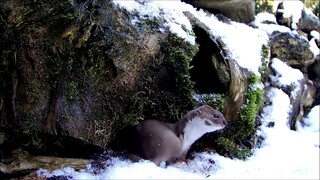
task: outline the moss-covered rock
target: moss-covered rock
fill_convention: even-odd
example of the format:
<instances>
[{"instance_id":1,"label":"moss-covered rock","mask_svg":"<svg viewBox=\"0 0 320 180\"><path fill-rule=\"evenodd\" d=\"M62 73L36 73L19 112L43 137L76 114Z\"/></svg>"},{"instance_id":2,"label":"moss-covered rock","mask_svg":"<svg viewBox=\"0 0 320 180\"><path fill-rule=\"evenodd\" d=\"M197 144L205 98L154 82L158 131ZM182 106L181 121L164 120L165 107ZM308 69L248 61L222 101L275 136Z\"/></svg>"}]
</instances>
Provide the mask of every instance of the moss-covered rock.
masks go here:
<instances>
[{"instance_id":1,"label":"moss-covered rock","mask_svg":"<svg viewBox=\"0 0 320 180\"><path fill-rule=\"evenodd\" d=\"M310 46L308 40L301 36L296 34L286 32L284 33L279 32L275 32L271 35L270 39L271 49L271 58L277 58L281 59L285 61L291 66L302 68L307 65L311 63L309 62L314 60L314 56L311 50L310 51Z\"/></svg>"},{"instance_id":2,"label":"moss-covered rock","mask_svg":"<svg viewBox=\"0 0 320 180\"><path fill-rule=\"evenodd\" d=\"M29 149L42 151L47 142L46 135L50 134L57 138L61 136L75 138L104 147L108 145L118 130L126 126L135 124L145 118L156 118L163 121L176 121L188 110L192 109L195 103L192 97L193 89L193 83L190 79L189 66L191 60L198 50L197 45L191 45L180 38L169 33L159 33L158 27L163 22L153 18L145 17L141 19L139 26L133 26L130 19L135 15L117 8L110 1L61 1L55 0L48 2L40 1L34 2L24 1L6 0L0 2L1 28L0 59L1 57L0 82L2 87L0 97L1 107L1 123L18 130L25 138L21 139Z\"/></svg>"}]
</instances>

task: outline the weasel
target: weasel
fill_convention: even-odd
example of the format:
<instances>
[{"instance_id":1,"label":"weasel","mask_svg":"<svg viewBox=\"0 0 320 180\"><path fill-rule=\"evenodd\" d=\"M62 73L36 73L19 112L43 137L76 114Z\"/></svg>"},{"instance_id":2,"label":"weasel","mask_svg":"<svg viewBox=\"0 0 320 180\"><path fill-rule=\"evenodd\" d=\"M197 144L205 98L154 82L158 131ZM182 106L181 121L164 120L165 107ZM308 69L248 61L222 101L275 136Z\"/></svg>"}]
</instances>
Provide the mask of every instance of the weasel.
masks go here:
<instances>
[{"instance_id":1,"label":"weasel","mask_svg":"<svg viewBox=\"0 0 320 180\"><path fill-rule=\"evenodd\" d=\"M131 139L130 146L128 150L127 158L133 161L137 161L141 159L146 159L151 161L158 165L162 162L173 163L179 160L185 160L188 151L194 142L205 134L211 132L223 129L227 123L222 113L214 109L207 105L202 106L197 108L186 113L181 120L173 124L163 122L155 120L144 120L136 126L132 132L132 136L127 140Z\"/></svg>"}]
</instances>

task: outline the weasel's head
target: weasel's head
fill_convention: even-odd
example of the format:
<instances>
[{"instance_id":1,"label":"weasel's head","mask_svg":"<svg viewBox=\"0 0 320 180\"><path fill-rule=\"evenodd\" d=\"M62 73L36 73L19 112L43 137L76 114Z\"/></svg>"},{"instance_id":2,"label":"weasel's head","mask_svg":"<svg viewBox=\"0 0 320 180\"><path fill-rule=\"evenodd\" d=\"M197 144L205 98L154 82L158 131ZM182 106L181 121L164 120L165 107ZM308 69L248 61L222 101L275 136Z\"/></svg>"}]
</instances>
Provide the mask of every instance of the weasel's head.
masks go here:
<instances>
[{"instance_id":1,"label":"weasel's head","mask_svg":"<svg viewBox=\"0 0 320 180\"><path fill-rule=\"evenodd\" d=\"M224 128L227 124L227 122L224 117L222 113L214 109L207 105L203 105L189 112L186 116L188 116L189 123L193 124L207 133L207 132L211 132L219 130Z\"/></svg>"}]
</instances>

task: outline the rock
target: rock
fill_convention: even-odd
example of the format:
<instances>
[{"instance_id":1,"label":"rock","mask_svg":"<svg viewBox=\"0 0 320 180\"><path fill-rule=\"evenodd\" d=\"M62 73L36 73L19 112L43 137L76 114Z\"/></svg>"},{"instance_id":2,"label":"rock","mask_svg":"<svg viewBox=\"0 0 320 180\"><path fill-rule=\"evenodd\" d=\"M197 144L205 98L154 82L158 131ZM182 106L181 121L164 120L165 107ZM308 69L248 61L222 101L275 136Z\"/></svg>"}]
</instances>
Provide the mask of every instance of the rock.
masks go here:
<instances>
[{"instance_id":1,"label":"rock","mask_svg":"<svg viewBox=\"0 0 320 180\"><path fill-rule=\"evenodd\" d=\"M4 163L0 162L0 176L1 174L5 177L10 179L11 178L16 178L30 173L40 168L44 168L46 169L53 170L58 169L64 167L69 167L73 168L77 170L84 169L86 169L86 165L90 162L88 159L63 158L56 157L42 156L31 156L27 153L20 150L18 150L14 152L13 159L14 160L9 163Z\"/></svg>"},{"instance_id":2,"label":"rock","mask_svg":"<svg viewBox=\"0 0 320 180\"><path fill-rule=\"evenodd\" d=\"M271 57L273 58L277 58L281 59L285 61L291 66L295 67L302 68L310 64L314 61L314 57L313 53L310 49L310 47L309 43L307 39L299 35L288 32L275 32L271 35L270 39L271 49Z\"/></svg>"},{"instance_id":3,"label":"rock","mask_svg":"<svg viewBox=\"0 0 320 180\"><path fill-rule=\"evenodd\" d=\"M317 59L314 63L307 67L307 74L309 79L312 80L312 83L310 83L310 88L311 92L309 93L312 98L313 102L311 106L312 107L318 105L320 105L320 54L319 56L318 54ZM315 89L315 93L314 91L313 89Z\"/></svg>"},{"instance_id":4,"label":"rock","mask_svg":"<svg viewBox=\"0 0 320 180\"><path fill-rule=\"evenodd\" d=\"M313 14L310 10L305 7L303 11L302 10L302 15L300 21L299 19L298 28L307 33L309 33L314 30L320 33L320 22L318 17Z\"/></svg>"},{"instance_id":5,"label":"rock","mask_svg":"<svg viewBox=\"0 0 320 180\"><path fill-rule=\"evenodd\" d=\"M310 10L305 7L301 1L284 1L280 3L279 2L276 12L276 16L278 24L286 26L291 28L292 29L304 31L304 32L309 33L313 30L320 32L320 23L319 18L315 15Z\"/></svg>"},{"instance_id":6,"label":"rock","mask_svg":"<svg viewBox=\"0 0 320 180\"><path fill-rule=\"evenodd\" d=\"M309 79L315 81L319 84L320 84L320 55L318 55L316 60L311 64L307 67L307 71L308 77Z\"/></svg>"},{"instance_id":7,"label":"rock","mask_svg":"<svg viewBox=\"0 0 320 180\"><path fill-rule=\"evenodd\" d=\"M249 23L253 21L254 20L255 12L255 1L251 0L240 0L242 1L236 0L182 0L185 2L197 7L206 9L216 14L221 13L232 20L235 21L243 23Z\"/></svg>"}]
</instances>

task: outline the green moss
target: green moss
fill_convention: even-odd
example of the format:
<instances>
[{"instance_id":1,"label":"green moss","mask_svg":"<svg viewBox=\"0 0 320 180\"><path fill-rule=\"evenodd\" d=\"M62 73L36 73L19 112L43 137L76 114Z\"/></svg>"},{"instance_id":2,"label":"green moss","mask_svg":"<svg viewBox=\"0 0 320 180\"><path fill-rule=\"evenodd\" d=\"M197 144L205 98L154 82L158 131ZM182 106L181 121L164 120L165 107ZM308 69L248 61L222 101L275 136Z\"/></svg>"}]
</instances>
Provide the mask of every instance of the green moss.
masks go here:
<instances>
[{"instance_id":1,"label":"green moss","mask_svg":"<svg viewBox=\"0 0 320 180\"><path fill-rule=\"evenodd\" d=\"M193 36L195 36L195 34L192 30L190 31L188 30L184 24L183 25L182 23L181 28L190 35Z\"/></svg>"},{"instance_id":2,"label":"green moss","mask_svg":"<svg viewBox=\"0 0 320 180\"><path fill-rule=\"evenodd\" d=\"M22 145L26 147L31 147L34 149L41 149L43 145L41 138L39 138L39 135L41 127L41 122L42 122L39 115L33 112L30 112L25 115L25 120L21 125L22 138L25 144Z\"/></svg>"},{"instance_id":3,"label":"green moss","mask_svg":"<svg viewBox=\"0 0 320 180\"><path fill-rule=\"evenodd\" d=\"M192 46L182 39L173 35L168 35L170 36L159 44L161 49L154 59L147 64L145 68L145 73L141 74L139 82L143 82L137 86L138 91L133 92L126 108L126 115L121 120L126 124L134 124L145 118L156 118L162 121L175 121L180 118L186 111L191 109L196 104L192 96L194 83L190 80L189 69L189 65L197 50L197 46Z\"/></svg>"},{"instance_id":4,"label":"green moss","mask_svg":"<svg viewBox=\"0 0 320 180\"><path fill-rule=\"evenodd\" d=\"M268 46L264 45L262 45L261 51L261 55L262 59L261 60L262 64L259 68L259 72L261 75L262 79L265 79L268 75L268 68L269 60L270 48Z\"/></svg>"},{"instance_id":5,"label":"green moss","mask_svg":"<svg viewBox=\"0 0 320 180\"><path fill-rule=\"evenodd\" d=\"M141 23L145 24L154 28L156 28L160 26L159 21L156 17L151 18L151 20L147 15L145 18L141 20Z\"/></svg>"},{"instance_id":6,"label":"green moss","mask_svg":"<svg viewBox=\"0 0 320 180\"><path fill-rule=\"evenodd\" d=\"M78 82L73 80L72 80L68 82L66 89L66 97L69 103L71 103L75 100L78 99L79 94L78 93Z\"/></svg>"},{"instance_id":7,"label":"green moss","mask_svg":"<svg viewBox=\"0 0 320 180\"><path fill-rule=\"evenodd\" d=\"M219 153L229 157L234 158L245 159L251 155L250 147L245 146L243 142L248 142L251 137L256 131L256 119L262 107L263 104L264 90L258 87L261 82L261 78L254 74L250 76L249 81L248 89L245 95L245 102L240 110L240 119L237 121L231 122L224 130L223 134L217 138L212 140L216 143Z\"/></svg>"},{"instance_id":8,"label":"green moss","mask_svg":"<svg viewBox=\"0 0 320 180\"><path fill-rule=\"evenodd\" d=\"M164 43L165 44L162 44L163 53L169 54L166 60L170 72L171 71L178 76L173 77L175 78L176 91L177 90L181 96L187 96L190 101L193 101L192 95L193 91L194 82L190 80L190 76L189 71L190 67L190 63L195 55L198 51L198 46L187 43L181 38L174 35L170 35L169 39L168 44Z\"/></svg>"},{"instance_id":9,"label":"green moss","mask_svg":"<svg viewBox=\"0 0 320 180\"><path fill-rule=\"evenodd\" d=\"M58 11L60 15L60 20L58 20L59 23L64 24L68 23L77 18L80 16L80 12L75 10L77 9L74 7L74 3L73 0L63 0L65 1L61 1L61 2L58 6L54 8L50 8L46 9L48 14L54 14ZM63 31L63 28L61 28L61 31ZM59 28L61 27L56 27Z\"/></svg>"},{"instance_id":10,"label":"green moss","mask_svg":"<svg viewBox=\"0 0 320 180\"><path fill-rule=\"evenodd\" d=\"M61 2L60 6L62 7L66 7L66 8L74 5L74 4L73 0L66 0L62 2Z\"/></svg>"},{"instance_id":11,"label":"green moss","mask_svg":"<svg viewBox=\"0 0 320 180\"><path fill-rule=\"evenodd\" d=\"M256 87L261 83L261 79L259 76L252 74L249 80L249 84L247 92L245 94L245 102L241 108L240 111L240 119L229 126L227 126L227 132L226 137L231 139L232 140L241 141L246 139L251 136L255 132L256 128L255 121L258 114L262 107L263 103L264 92L262 88Z\"/></svg>"},{"instance_id":12,"label":"green moss","mask_svg":"<svg viewBox=\"0 0 320 180\"><path fill-rule=\"evenodd\" d=\"M250 155L251 157L252 153L248 147L238 145L231 140L227 138L223 137L219 137L217 141L218 145L222 146L223 147L223 151L222 149L224 155L234 157L240 159L247 159Z\"/></svg>"},{"instance_id":13,"label":"green moss","mask_svg":"<svg viewBox=\"0 0 320 180\"><path fill-rule=\"evenodd\" d=\"M79 15L79 13L73 13L69 12L63 15L61 15L61 18L68 20L72 20L77 18Z\"/></svg>"},{"instance_id":14,"label":"green moss","mask_svg":"<svg viewBox=\"0 0 320 180\"><path fill-rule=\"evenodd\" d=\"M273 13L273 5L274 1L273 3L274 0L256 0L255 7L256 5L255 10L255 14L257 14L263 12Z\"/></svg>"},{"instance_id":15,"label":"green moss","mask_svg":"<svg viewBox=\"0 0 320 180\"><path fill-rule=\"evenodd\" d=\"M263 104L263 99L264 93L263 89L256 87L261 81L259 76L255 75L251 75L251 76L249 80L249 85L246 95L245 93L246 102L243 106L240 111L240 115L241 121L247 126L243 128L242 129L242 138L246 138L251 135L255 132L255 121L256 117L261 109Z\"/></svg>"}]
</instances>

